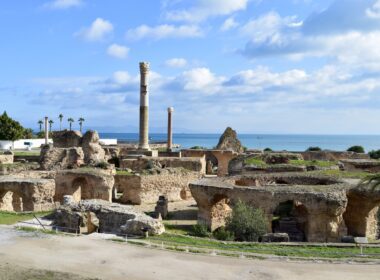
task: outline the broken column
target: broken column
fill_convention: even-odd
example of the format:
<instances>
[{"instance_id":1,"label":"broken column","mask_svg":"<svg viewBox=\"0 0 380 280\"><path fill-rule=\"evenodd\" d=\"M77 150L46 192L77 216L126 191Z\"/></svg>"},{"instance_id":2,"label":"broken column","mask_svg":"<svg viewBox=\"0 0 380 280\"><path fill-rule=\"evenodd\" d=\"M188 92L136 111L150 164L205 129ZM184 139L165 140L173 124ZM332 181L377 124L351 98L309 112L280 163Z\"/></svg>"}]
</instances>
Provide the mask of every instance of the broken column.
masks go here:
<instances>
[{"instance_id":1,"label":"broken column","mask_svg":"<svg viewBox=\"0 0 380 280\"><path fill-rule=\"evenodd\" d=\"M173 139L172 136L172 114L174 110L174 108L173 107L169 107L168 110L168 124L167 141L167 151L171 152L172 150Z\"/></svg>"},{"instance_id":2,"label":"broken column","mask_svg":"<svg viewBox=\"0 0 380 280\"><path fill-rule=\"evenodd\" d=\"M145 62L140 62L140 119L139 142L139 150L150 150L149 147L148 137L149 135L149 102L148 81L149 67L149 63Z\"/></svg>"},{"instance_id":3,"label":"broken column","mask_svg":"<svg viewBox=\"0 0 380 280\"><path fill-rule=\"evenodd\" d=\"M45 117L45 124L44 122L45 126L45 145L48 145L49 132L48 127L48 117Z\"/></svg>"}]
</instances>

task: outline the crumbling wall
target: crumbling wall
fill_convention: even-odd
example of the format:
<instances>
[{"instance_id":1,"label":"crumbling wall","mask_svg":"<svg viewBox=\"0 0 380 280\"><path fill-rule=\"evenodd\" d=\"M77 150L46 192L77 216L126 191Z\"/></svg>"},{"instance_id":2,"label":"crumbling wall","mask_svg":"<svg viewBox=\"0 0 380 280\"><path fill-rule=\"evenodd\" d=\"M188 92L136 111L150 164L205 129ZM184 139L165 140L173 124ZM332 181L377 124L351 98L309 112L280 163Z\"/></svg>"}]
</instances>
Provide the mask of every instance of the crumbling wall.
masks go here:
<instances>
[{"instance_id":1,"label":"crumbling wall","mask_svg":"<svg viewBox=\"0 0 380 280\"><path fill-rule=\"evenodd\" d=\"M197 172L191 172L181 169L167 169L162 171L158 174L126 175L115 175L115 187L117 191L123 194L119 201L123 203L141 204L146 203L155 203L160 195L165 195L169 201L177 201L190 198L191 196L189 188L189 183L200 178L202 176Z\"/></svg>"}]
</instances>

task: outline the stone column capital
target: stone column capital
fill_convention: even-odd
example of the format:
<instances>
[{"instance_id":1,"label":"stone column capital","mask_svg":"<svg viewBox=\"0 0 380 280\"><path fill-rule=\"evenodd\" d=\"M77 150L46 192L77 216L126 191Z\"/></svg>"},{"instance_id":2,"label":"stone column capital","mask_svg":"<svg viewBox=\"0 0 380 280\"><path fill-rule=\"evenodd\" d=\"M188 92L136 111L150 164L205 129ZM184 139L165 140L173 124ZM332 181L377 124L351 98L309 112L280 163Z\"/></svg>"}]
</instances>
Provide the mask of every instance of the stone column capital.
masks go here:
<instances>
[{"instance_id":1,"label":"stone column capital","mask_svg":"<svg viewBox=\"0 0 380 280\"><path fill-rule=\"evenodd\" d=\"M174 112L174 108L172 107L168 107L168 110L167 108L168 113L170 113Z\"/></svg>"},{"instance_id":2,"label":"stone column capital","mask_svg":"<svg viewBox=\"0 0 380 280\"><path fill-rule=\"evenodd\" d=\"M150 64L147 62L140 62L140 72L143 73L148 73L150 69Z\"/></svg>"}]
</instances>

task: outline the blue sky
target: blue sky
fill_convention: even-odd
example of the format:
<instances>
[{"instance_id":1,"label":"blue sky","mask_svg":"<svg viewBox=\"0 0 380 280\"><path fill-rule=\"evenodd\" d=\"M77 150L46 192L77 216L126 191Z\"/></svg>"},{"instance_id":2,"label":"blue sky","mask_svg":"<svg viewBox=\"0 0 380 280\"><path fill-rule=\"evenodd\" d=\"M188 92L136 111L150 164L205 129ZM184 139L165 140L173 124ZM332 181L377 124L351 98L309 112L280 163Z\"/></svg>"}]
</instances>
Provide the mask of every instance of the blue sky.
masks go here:
<instances>
[{"instance_id":1,"label":"blue sky","mask_svg":"<svg viewBox=\"0 0 380 280\"><path fill-rule=\"evenodd\" d=\"M242 133L352 134L380 134L378 122L380 118L380 0L108 0L3 0L0 4L0 93L1 99L0 110L5 110L25 126L37 129L37 121L46 115L52 117L58 126L58 114L77 119L82 116L86 119L85 126L105 132L137 132L139 104L138 61L149 61L151 65L151 91L150 125L153 132L166 132L166 107L175 107L174 120L175 132L221 133L227 125Z\"/></svg>"}]
</instances>

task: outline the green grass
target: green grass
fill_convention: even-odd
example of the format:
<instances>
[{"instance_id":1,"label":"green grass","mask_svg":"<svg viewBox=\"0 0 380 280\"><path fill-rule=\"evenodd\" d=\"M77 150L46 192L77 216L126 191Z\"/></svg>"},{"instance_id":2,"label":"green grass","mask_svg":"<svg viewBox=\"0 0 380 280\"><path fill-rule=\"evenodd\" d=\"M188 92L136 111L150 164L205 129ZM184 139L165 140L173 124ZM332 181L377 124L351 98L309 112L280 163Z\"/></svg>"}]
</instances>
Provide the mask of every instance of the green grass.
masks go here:
<instances>
[{"instance_id":1,"label":"green grass","mask_svg":"<svg viewBox=\"0 0 380 280\"><path fill-rule=\"evenodd\" d=\"M364 179L375 174L371 173L362 171L350 171L332 170L326 170L322 171L317 171L316 174L326 175L338 178L357 179Z\"/></svg>"},{"instance_id":2,"label":"green grass","mask_svg":"<svg viewBox=\"0 0 380 280\"><path fill-rule=\"evenodd\" d=\"M0 211L0 224L11 225L16 223L22 221L30 220L34 218L33 214L34 214L38 217L42 217L47 215L51 213L50 211L48 212L25 213L16 213L12 212Z\"/></svg>"},{"instance_id":3,"label":"green grass","mask_svg":"<svg viewBox=\"0 0 380 280\"><path fill-rule=\"evenodd\" d=\"M260 167L266 167L269 165L267 164L261 159L256 157L251 157L253 158L249 158L245 159L244 163L250 165L254 165Z\"/></svg>"},{"instance_id":4,"label":"green grass","mask_svg":"<svg viewBox=\"0 0 380 280\"><path fill-rule=\"evenodd\" d=\"M290 159L289 164L300 166L315 166L325 168L327 168L338 165L338 162L334 161L319 161L315 160L311 161L303 160L291 160Z\"/></svg>"},{"instance_id":5,"label":"green grass","mask_svg":"<svg viewBox=\"0 0 380 280\"><path fill-rule=\"evenodd\" d=\"M38 156L40 155L40 151L13 151L14 155L17 156Z\"/></svg>"},{"instance_id":6,"label":"green grass","mask_svg":"<svg viewBox=\"0 0 380 280\"><path fill-rule=\"evenodd\" d=\"M134 174L128 171L124 170L117 170L116 173L118 175L122 175L129 176L134 175Z\"/></svg>"},{"instance_id":7,"label":"green grass","mask_svg":"<svg viewBox=\"0 0 380 280\"><path fill-rule=\"evenodd\" d=\"M38 232L48 234L57 235L55 234L60 234L60 232L57 232L53 230L46 230L38 228L31 227L25 226L20 226L16 228L18 229L16 230L19 230L27 232Z\"/></svg>"},{"instance_id":8,"label":"green grass","mask_svg":"<svg viewBox=\"0 0 380 280\"><path fill-rule=\"evenodd\" d=\"M188 250L218 250L234 252L252 253L268 255L316 258L332 258L336 259L343 258L351 258L360 255L360 248L356 247L337 247L329 246L295 245L264 244L262 243L242 243L234 242L232 243L203 238L197 238L188 236L184 236L165 233L160 236L149 237L149 240L153 243L161 244L162 243L166 246L172 246L176 248L183 247L192 247ZM368 256L363 256L363 258L372 259L380 259L380 247L369 247L363 249L364 254L368 254Z\"/></svg>"}]
</instances>

